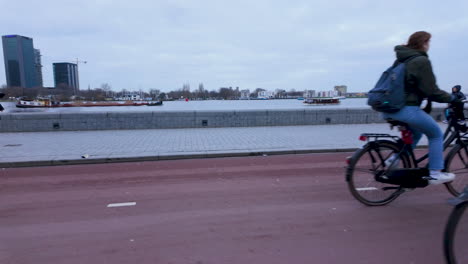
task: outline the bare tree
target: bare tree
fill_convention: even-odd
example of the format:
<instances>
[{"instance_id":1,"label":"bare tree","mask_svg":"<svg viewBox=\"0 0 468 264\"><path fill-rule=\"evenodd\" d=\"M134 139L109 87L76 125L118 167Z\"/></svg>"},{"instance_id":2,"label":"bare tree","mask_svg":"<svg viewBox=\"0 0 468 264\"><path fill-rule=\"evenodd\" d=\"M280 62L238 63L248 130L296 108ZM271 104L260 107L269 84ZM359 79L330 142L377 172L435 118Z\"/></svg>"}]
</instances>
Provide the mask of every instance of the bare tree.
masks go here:
<instances>
[{"instance_id":1,"label":"bare tree","mask_svg":"<svg viewBox=\"0 0 468 264\"><path fill-rule=\"evenodd\" d=\"M184 84L181 92L182 92L181 96L183 96L185 98L191 98L190 85L191 84L186 83L188 84Z\"/></svg>"},{"instance_id":2,"label":"bare tree","mask_svg":"<svg viewBox=\"0 0 468 264\"><path fill-rule=\"evenodd\" d=\"M1 89L1 90L5 95L6 98L12 97L17 98L23 96L23 88L21 87L9 87L5 85L3 85Z\"/></svg>"},{"instance_id":3,"label":"bare tree","mask_svg":"<svg viewBox=\"0 0 468 264\"><path fill-rule=\"evenodd\" d=\"M161 93L162 92L158 89L150 89L149 93L150 97L152 97L154 99L158 98Z\"/></svg>"},{"instance_id":4,"label":"bare tree","mask_svg":"<svg viewBox=\"0 0 468 264\"><path fill-rule=\"evenodd\" d=\"M167 97L166 93L163 92L159 94L158 98L161 100L163 100L167 99Z\"/></svg>"},{"instance_id":5,"label":"bare tree","mask_svg":"<svg viewBox=\"0 0 468 264\"><path fill-rule=\"evenodd\" d=\"M204 87L203 83L200 83L197 90L196 91L195 93L194 91L194 97L201 99L206 99L208 97L208 93L207 92L204 88Z\"/></svg>"},{"instance_id":6,"label":"bare tree","mask_svg":"<svg viewBox=\"0 0 468 264\"><path fill-rule=\"evenodd\" d=\"M32 88L25 88L21 89L23 90L23 96L24 96L28 98L34 99L35 98L39 95L39 88L35 88L36 87Z\"/></svg>"},{"instance_id":7,"label":"bare tree","mask_svg":"<svg viewBox=\"0 0 468 264\"><path fill-rule=\"evenodd\" d=\"M234 99L238 98L237 95L238 89L236 93L236 91L232 89L232 87L227 88L225 87L221 87L219 91L219 97L221 97L223 99ZM240 95L240 92L239 93Z\"/></svg>"},{"instance_id":8,"label":"bare tree","mask_svg":"<svg viewBox=\"0 0 468 264\"><path fill-rule=\"evenodd\" d=\"M105 96L105 97L109 97L112 90L111 84L110 86L108 83L104 83L102 84L101 84L100 88L103 92L104 90Z\"/></svg>"}]
</instances>

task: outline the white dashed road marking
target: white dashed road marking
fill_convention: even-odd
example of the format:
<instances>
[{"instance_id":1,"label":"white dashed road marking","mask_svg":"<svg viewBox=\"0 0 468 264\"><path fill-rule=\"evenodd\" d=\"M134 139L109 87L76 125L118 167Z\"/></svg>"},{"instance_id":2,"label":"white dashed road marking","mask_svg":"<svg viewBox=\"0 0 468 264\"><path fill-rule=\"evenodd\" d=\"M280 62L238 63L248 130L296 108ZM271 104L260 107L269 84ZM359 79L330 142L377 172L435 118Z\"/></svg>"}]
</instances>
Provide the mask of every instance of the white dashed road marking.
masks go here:
<instances>
[{"instance_id":1,"label":"white dashed road marking","mask_svg":"<svg viewBox=\"0 0 468 264\"><path fill-rule=\"evenodd\" d=\"M108 208L115 207L133 206L137 205L136 204L136 202L128 202L124 203L118 203L108 204L107 206Z\"/></svg>"},{"instance_id":2,"label":"white dashed road marking","mask_svg":"<svg viewBox=\"0 0 468 264\"><path fill-rule=\"evenodd\" d=\"M367 191L378 190L378 188L374 187L366 187L364 188L356 188L357 191Z\"/></svg>"}]
</instances>

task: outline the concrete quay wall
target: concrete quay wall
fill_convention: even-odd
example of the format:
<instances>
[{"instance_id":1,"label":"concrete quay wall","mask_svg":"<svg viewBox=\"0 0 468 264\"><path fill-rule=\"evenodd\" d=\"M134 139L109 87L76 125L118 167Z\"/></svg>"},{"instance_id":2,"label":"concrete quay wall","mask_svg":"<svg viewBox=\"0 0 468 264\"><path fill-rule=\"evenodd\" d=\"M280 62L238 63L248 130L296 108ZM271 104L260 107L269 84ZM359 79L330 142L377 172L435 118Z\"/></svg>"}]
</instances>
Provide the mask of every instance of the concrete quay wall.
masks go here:
<instances>
[{"instance_id":1,"label":"concrete quay wall","mask_svg":"<svg viewBox=\"0 0 468 264\"><path fill-rule=\"evenodd\" d=\"M97 112L75 113L0 113L0 132L29 132L62 131L108 130L131 129L152 129L222 127L280 126L338 124L359 124L380 123L384 122L380 114L370 109L307 109L303 110L249 110L227 111L189 111L167 112L162 111L146 112ZM435 119L439 121L443 120L443 108L434 108L432 114Z\"/></svg>"}]
</instances>

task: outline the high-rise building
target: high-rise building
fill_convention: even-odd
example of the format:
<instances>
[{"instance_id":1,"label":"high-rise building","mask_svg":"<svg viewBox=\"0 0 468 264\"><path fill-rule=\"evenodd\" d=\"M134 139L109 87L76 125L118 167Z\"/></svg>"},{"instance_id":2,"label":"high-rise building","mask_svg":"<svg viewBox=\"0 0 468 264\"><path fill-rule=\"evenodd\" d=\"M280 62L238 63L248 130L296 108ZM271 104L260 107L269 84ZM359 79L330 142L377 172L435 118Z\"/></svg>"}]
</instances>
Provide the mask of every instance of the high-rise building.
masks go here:
<instances>
[{"instance_id":1,"label":"high-rise building","mask_svg":"<svg viewBox=\"0 0 468 264\"><path fill-rule=\"evenodd\" d=\"M35 51L33 45L33 39L28 37L17 35L6 35L2 36L2 40L4 59L7 84L8 86L29 88L39 86L43 86L38 80L36 76L37 71L35 65Z\"/></svg>"},{"instance_id":2,"label":"high-rise building","mask_svg":"<svg viewBox=\"0 0 468 264\"><path fill-rule=\"evenodd\" d=\"M339 96L345 96L347 92L347 86L345 85L338 85L340 86L335 86L334 89L334 91L337 91Z\"/></svg>"},{"instance_id":3,"label":"high-rise building","mask_svg":"<svg viewBox=\"0 0 468 264\"><path fill-rule=\"evenodd\" d=\"M308 98L312 98L317 96L316 91L314 90L305 90L304 95L303 93L303 97Z\"/></svg>"},{"instance_id":4,"label":"high-rise building","mask_svg":"<svg viewBox=\"0 0 468 264\"><path fill-rule=\"evenodd\" d=\"M55 87L60 87L58 86L64 85L68 86L73 92L74 96L78 94L79 88L78 69L77 64L65 62L61 62L63 63L53 63L53 67Z\"/></svg>"},{"instance_id":5,"label":"high-rise building","mask_svg":"<svg viewBox=\"0 0 468 264\"><path fill-rule=\"evenodd\" d=\"M34 49L35 59L35 68L36 80L36 84L41 87L43 87L43 82L42 69L41 54L39 49Z\"/></svg>"}]
</instances>

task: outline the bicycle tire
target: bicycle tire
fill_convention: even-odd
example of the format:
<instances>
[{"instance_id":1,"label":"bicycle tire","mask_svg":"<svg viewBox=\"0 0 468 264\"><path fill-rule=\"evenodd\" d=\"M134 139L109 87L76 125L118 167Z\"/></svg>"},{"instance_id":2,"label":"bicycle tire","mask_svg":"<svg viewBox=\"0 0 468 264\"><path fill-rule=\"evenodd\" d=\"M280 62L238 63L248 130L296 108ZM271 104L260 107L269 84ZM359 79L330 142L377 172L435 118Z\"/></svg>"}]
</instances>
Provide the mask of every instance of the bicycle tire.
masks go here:
<instances>
[{"instance_id":1,"label":"bicycle tire","mask_svg":"<svg viewBox=\"0 0 468 264\"><path fill-rule=\"evenodd\" d=\"M452 195L457 196L463 191L464 187L468 185L468 146L464 146L457 143L450 151L445 160L445 170L448 172L454 173L456 176L454 180L444 184L448 190Z\"/></svg>"},{"instance_id":2,"label":"bicycle tire","mask_svg":"<svg viewBox=\"0 0 468 264\"><path fill-rule=\"evenodd\" d=\"M376 173L382 173L385 169L383 163L391 154L400 152L400 147L396 142L385 140L378 140L361 148L356 151L349 161L346 173L346 179L348 187L353 197L357 199L360 202L368 206L380 206L388 204L398 197L402 193L400 188L395 188L397 186L382 183L375 180ZM409 156L405 153L400 153L400 161L404 168L411 168ZM391 187L396 189L384 190L384 187ZM382 153L380 159L378 152ZM370 166L366 163L371 163ZM363 179L361 184L361 178Z\"/></svg>"},{"instance_id":3,"label":"bicycle tire","mask_svg":"<svg viewBox=\"0 0 468 264\"><path fill-rule=\"evenodd\" d=\"M462 226L464 233L468 230L468 219L463 218L465 210L468 205L468 200L455 206L450 215L447 222L444 233L444 254L447 264L465 263L468 259L468 251L459 249L466 246L466 241L456 241L457 237L460 238L466 238L467 233L466 235L456 231L461 229L460 222L466 226ZM459 258L462 251L466 255L462 255L463 259Z\"/></svg>"}]
</instances>

